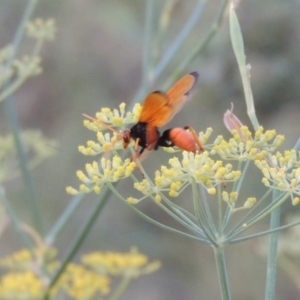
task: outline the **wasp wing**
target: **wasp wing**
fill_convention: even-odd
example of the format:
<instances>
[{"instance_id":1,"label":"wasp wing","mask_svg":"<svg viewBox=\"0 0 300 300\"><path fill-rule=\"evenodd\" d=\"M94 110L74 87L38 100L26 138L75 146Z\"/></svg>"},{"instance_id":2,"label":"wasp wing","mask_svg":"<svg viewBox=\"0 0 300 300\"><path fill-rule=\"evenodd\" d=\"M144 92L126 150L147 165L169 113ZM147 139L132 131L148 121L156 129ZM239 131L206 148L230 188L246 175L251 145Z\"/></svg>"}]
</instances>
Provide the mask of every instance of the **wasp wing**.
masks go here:
<instances>
[{"instance_id":1,"label":"wasp wing","mask_svg":"<svg viewBox=\"0 0 300 300\"><path fill-rule=\"evenodd\" d=\"M183 77L169 90L167 94L159 91L154 92L148 95L144 102L139 122L143 122L151 125L154 127L161 127L170 121L173 117L181 108L185 103L188 98L190 91L196 82L198 78L198 72L193 72L188 74Z\"/></svg>"}]
</instances>

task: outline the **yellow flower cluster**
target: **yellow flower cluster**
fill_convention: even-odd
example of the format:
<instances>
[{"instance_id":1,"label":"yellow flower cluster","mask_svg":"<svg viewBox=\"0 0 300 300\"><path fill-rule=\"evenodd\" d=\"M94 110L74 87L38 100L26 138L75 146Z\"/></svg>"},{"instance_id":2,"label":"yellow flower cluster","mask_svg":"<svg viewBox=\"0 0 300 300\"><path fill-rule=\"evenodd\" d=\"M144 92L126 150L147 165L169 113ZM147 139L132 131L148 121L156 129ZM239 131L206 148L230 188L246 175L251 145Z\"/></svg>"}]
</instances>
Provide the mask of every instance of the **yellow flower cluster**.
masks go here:
<instances>
[{"instance_id":1,"label":"yellow flower cluster","mask_svg":"<svg viewBox=\"0 0 300 300\"><path fill-rule=\"evenodd\" d=\"M90 130L98 132L99 131L107 130L109 128L106 125L113 127L117 127L123 129L128 127L126 126L136 123L138 121L142 108L140 104L135 104L135 105L132 111L127 111L126 113L125 107L126 109L126 104L122 102L119 106L119 110L115 109L111 110L111 109L106 107L102 108L100 112L96 113L96 119L101 122L85 120L83 125Z\"/></svg>"},{"instance_id":2,"label":"yellow flower cluster","mask_svg":"<svg viewBox=\"0 0 300 300\"><path fill-rule=\"evenodd\" d=\"M65 272L59 280L59 284L66 293L73 299L77 300L94 299L98 299L102 296L107 295L110 291L110 278L104 275L98 273L92 270L89 270L82 266L74 264L69 264Z\"/></svg>"},{"instance_id":3,"label":"yellow flower cluster","mask_svg":"<svg viewBox=\"0 0 300 300\"><path fill-rule=\"evenodd\" d=\"M254 137L246 126L243 126L238 129L231 130L233 137L227 143L221 135L216 139L213 147L213 151L220 155L222 159L231 160L245 161L249 159L254 160L260 160L266 158L269 153L273 152L280 146L281 146L284 140L284 136L280 135L276 135L276 130L268 130L264 132L263 127L259 127L259 129L254 133Z\"/></svg>"},{"instance_id":4,"label":"yellow flower cluster","mask_svg":"<svg viewBox=\"0 0 300 300\"><path fill-rule=\"evenodd\" d=\"M87 128L92 131L97 132L97 142L93 141L88 141L86 146L80 145L78 148L79 152L85 155L96 155L113 150L117 150L124 149L122 139L122 132L118 132L113 128L117 127L124 130L132 124L136 123L139 117L142 108L140 104L135 105L132 111L128 111L126 112L125 108L126 106L124 102L119 105L119 110L117 109L102 108L101 111L96 114L96 118L94 121L88 120L84 120L83 124ZM109 130L112 132L101 133L105 130Z\"/></svg>"},{"instance_id":5,"label":"yellow flower cluster","mask_svg":"<svg viewBox=\"0 0 300 300\"><path fill-rule=\"evenodd\" d=\"M59 263L56 259L57 250L53 248L36 248L31 252L27 249L23 249L12 254L12 255L5 257L0 260L0 267L8 270L9 272L3 275L0 280L0 299L11 300L19 299L26 300L33 300L42 299L44 294L49 275L53 273L58 267Z\"/></svg>"},{"instance_id":6,"label":"yellow flower cluster","mask_svg":"<svg viewBox=\"0 0 300 300\"><path fill-rule=\"evenodd\" d=\"M41 280L31 271L27 271L23 272L15 272L9 273L3 276L0 280L0 299L7 300L41 300L44 292L44 287Z\"/></svg>"},{"instance_id":7,"label":"yellow flower cluster","mask_svg":"<svg viewBox=\"0 0 300 300\"><path fill-rule=\"evenodd\" d=\"M295 205L299 203L299 197L293 197L293 195L300 196L300 162L299 160L300 152L296 152L294 149L289 151L285 151L284 154L278 152L274 155L270 156L268 160L259 161L255 161L256 166L260 169L264 177L262 181L267 187L290 193L292 197L292 203Z\"/></svg>"},{"instance_id":8,"label":"yellow flower cluster","mask_svg":"<svg viewBox=\"0 0 300 300\"><path fill-rule=\"evenodd\" d=\"M101 188L105 183L110 182L115 182L119 180L124 178L129 177L136 167L136 163L131 161L130 159L125 159L124 161L118 156L113 156L112 160L102 157L100 166L95 160L92 164L86 164L86 171L87 175L81 171L77 171L77 177L84 183L80 185L79 190L77 190L71 187L67 187L66 190L69 194L75 195L79 193L88 193L92 191L98 194L101 190Z\"/></svg>"},{"instance_id":9,"label":"yellow flower cluster","mask_svg":"<svg viewBox=\"0 0 300 300\"><path fill-rule=\"evenodd\" d=\"M49 41L54 40L56 31L55 20L53 19L43 20L39 18L36 19L27 23L26 27L27 33L28 36L34 38L38 40L47 40Z\"/></svg>"},{"instance_id":10,"label":"yellow flower cluster","mask_svg":"<svg viewBox=\"0 0 300 300\"><path fill-rule=\"evenodd\" d=\"M134 247L127 253L105 252L107 253L95 252L84 255L81 260L83 265L75 264L69 264L66 269L50 292L52 297L66 295L75 300L80 300L99 299L111 292L111 276L118 276L127 277L131 279L154 272L159 269L160 265L158 261L149 262L147 256L143 255ZM3 275L0 279L0 299L7 300L42 300L46 291L47 285L49 282L49 276L53 276L55 269L43 276L38 268L29 262L33 261L31 253L25 249L11 255L1 261L1 265L10 270L10 272ZM56 250L52 249L52 257L56 255Z\"/></svg>"},{"instance_id":11,"label":"yellow flower cluster","mask_svg":"<svg viewBox=\"0 0 300 300\"><path fill-rule=\"evenodd\" d=\"M23 249L7 257L2 258L0 261L0 267L11 270L20 271L28 270L33 268L37 270L42 268L46 272L51 272L58 267L58 262L56 259L57 252L55 248L35 248L32 253L27 249Z\"/></svg>"},{"instance_id":12,"label":"yellow flower cluster","mask_svg":"<svg viewBox=\"0 0 300 300\"><path fill-rule=\"evenodd\" d=\"M115 276L124 276L132 278L136 278L144 274L148 274L156 271L160 266L160 262L156 261L150 262L148 261L148 257L140 253L136 247L132 247L128 253L108 252L104 253L98 252L90 253L82 257L82 263L101 274L105 274Z\"/></svg>"},{"instance_id":13,"label":"yellow flower cluster","mask_svg":"<svg viewBox=\"0 0 300 300\"><path fill-rule=\"evenodd\" d=\"M216 192L215 186L221 183L232 182L240 179L241 171L232 170L232 165L227 163L224 167L222 161L215 161L211 159L208 152L206 151L200 154L189 153L184 151L182 154L183 158L181 161L176 157L169 160L170 168L162 166L160 171L155 172L155 186L145 179L142 181L134 184L134 187L146 196L153 194L156 194L155 199L160 202L159 192L169 191L169 195L172 197L177 197L187 184L190 184L192 178L197 183L203 185L209 194L214 195ZM139 199L129 198L127 202L136 203L144 198Z\"/></svg>"}]
</instances>

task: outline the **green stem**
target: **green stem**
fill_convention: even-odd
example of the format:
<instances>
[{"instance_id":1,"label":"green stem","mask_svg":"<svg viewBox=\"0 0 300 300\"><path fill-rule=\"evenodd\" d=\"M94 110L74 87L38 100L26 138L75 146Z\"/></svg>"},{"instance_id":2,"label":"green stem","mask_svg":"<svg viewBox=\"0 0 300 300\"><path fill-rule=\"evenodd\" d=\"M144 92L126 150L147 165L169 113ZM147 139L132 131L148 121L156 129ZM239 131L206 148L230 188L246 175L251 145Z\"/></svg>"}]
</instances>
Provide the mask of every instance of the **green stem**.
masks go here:
<instances>
[{"instance_id":1,"label":"green stem","mask_svg":"<svg viewBox=\"0 0 300 300\"><path fill-rule=\"evenodd\" d=\"M36 193L33 184L32 178L28 167L27 160L23 143L21 139L19 123L17 118L16 113L12 99L7 98L4 103L5 108L9 121L11 125L14 138L20 163L20 167L27 190L29 197L29 207L32 214L33 219L36 230L41 234L43 234L44 230L43 222L41 216Z\"/></svg>"},{"instance_id":2,"label":"green stem","mask_svg":"<svg viewBox=\"0 0 300 300\"><path fill-rule=\"evenodd\" d=\"M191 31L197 23L203 11L205 4L206 1L199 0L197 5L193 11L193 13L188 19L188 20L183 28L175 40L158 64L153 73L153 78L158 78L162 72L166 67L179 49L184 43L184 42L189 35Z\"/></svg>"},{"instance_id":3,"label":"green stem","mask_svg":"<svg viewBox=\"0 0 300 300\"><path fill-rule=\"evenodd\" d=\"M142 82L141 86L142 90L147 90L149 82L149 76L151 65L151 53L152 49L151 44L154 28L153 29L155 22L154 23L155 11L155 1L151 0L147 0L146 8L145 29L145 34L143 50L143 55Z\"/></svg>"},{"instance_id":4,"label":"green stem","mask_svg":"<svg viewBox=\"0 0 300 300\"><path fill-rule=\"evenodd\" d=\"M94 209L92 209L90 216L86 220L86 221L80 229L75 238L71 244L67 253L55 275L52 278L46 291L43 299L46 300L50 299L50 291L62 274L69 263L73 258L85 240L90 230L94 224L107 201L110 194L110 192L107 187L100 201L96 204Z\"/></svg>"},{"instance_id":5,"label":"green stem","mask_svg":"<svg viewBox=\"0 0 300 300\"><path fill-rule=\"evenodd\" d=\"M290 196L291 195L287 194L279 200L277 199L271 203L268 207L268 209L265 209L263 213L258 216L253 218L253 219L246 223L246 226L243 226L236 230L235 231L234 233L229 236L225 236L227 237L227 241L230 241L233 237L238 235L247 230L258 222L262 219L269 215L271 213L286 201L286 199L290 197Z\"/></svg>"},{"instance_id":6,"label":"green stem","mask_svg":"<svg viewBox=\"0 0 300 300\"><path fill-rule=\"evenodd\" d=\"M275 232L270 235L269 246L269 250L267 268L267 273L265 293L265 300L274 300L275 298L276 282L277 260L277 256L278 242L279 232ZM271 215L270 226L271 229L276 229L280 224L280 206L273 211ZM273 203L277 198L280 193L279 191L274 191L273 194Z\"/></svg>"},{"instance_id":7,"label":"green stem","mask_svg":"<svg viewBox=\"0 0 300 300\"><path fill-rule=\"evenodd\" d=\"M218 213L218 231L220 235L222 232L222 225L223 215L222 200L223 202L221 192L222 192L221 189L221 185L219 184L217 188L218 200L218 209L217 207Z\"/></svg>"},{"instance_id":8,"label":"green stem","mask_svg":"<svg viewBox=\"0 0 300 300\"><path fill-rule=\"evenodd\" d=\"M4 206L12 224L15 230L19 236L25 247L29 249L33 255L33 257L35 256L32 250L33 250L33 246L32 243L28 237L23 230L18 218L10 205L9 200L7 199L3 188L0 187L0 198L3 203Z\"/></svg>"},{"instance_id":9,"label":"green stem","mask_svg":"<svg viewBox=\"0 0 300 300\"><path fill-rule=\"evenodd\" d=\"M170 216L180 224L184 227L198 236L203 236L203 234L202 230L187 218L179 211L174 211L179 215L175 215L177 214L171 212L170 210L160 203L157 203L158 206L163 210Z\"/></svg>"},{"instance_id":10,"label":"green stem","mask_svg":"<svg viewBox=\"0 0 300 300\"><path fill-rule=\"evenodd\" d=\"M13 55L7 62L5 66L8 70L9 69L14 59L16 54L19 47L24 34L25 27L33 12L37 4L38 0L28 0L28 2L21 21L18 27L13 40L12 45L14 50L14 54Z\"/></svg>"},{"instance_id":11,"label":"green stem","mask_svg":"<svg viewBox=\"0 0 300 300\"><path fill-rule=\"evenodd\" d=\"M27 161L23 144L21 140L20 133L20 128L14 104L11 97L5 99L4 104L5 110L11 126L17 150L18 156L20 162L20 166L29 197L29 207L32 214L33 220L37 231L42 234L44 230L43 227L43 223L38 205L38 202L35 190L33 186L32 178L28 168ZM29 0L21 21L16 33L13 41L14 55L8 60L6 64L6 68L9 68L11 65L17 52L19 46L21 42L26 24L31 16L38 1L36 0ZM5 83L5 88L7 85Z\"/></svg>"},{"instance_id":12,"label":"green stem","mask_svg":"<svg viewBox=\"0 0 300 300\"><path fill-rule=\"evenodd\" d=\"M215 240L214 227L207 219L205 214L199 202L197 189L195 181L193 177L191 181L192 186L193 198L194 211L197 218L197 223L198 221L199 226L203 231L208 240L210 241L212 245L217 246L217 244Z\"/></svg>"},{"instance_id":13,"label":"green stem","mask_svg":"<svg viewBox=\"0 0 300 300\"><path fill-rule=\"evenodd\" d=\"M242 225L245 223L247 223L246 221L253 213L259 206L260 205L264 202L264 200L268 198L268 197L272 191L269 189L261 199L260 199L258 203L249 210L247 214L242 217L228 233L226 233L227 238L228 237L232 237L240 230Z\"/></svg>"},{"instance_id":14,"label":"green stem","mask_svg":"<svg viewBox=\"0 0 300 300\"><path fill-rule=\"evenodd\" d=\"M217 32L221 25L229 0L223 0L223 2L214 22L213 23L209 31L203 40L201 40L194 48L187 52L187 54L181 63L176 70L176 72L172 73L172 76L168 76L169 80L170 81L166 82L166 86L170 86L173 81L180 76L178 75L181 74L186 68L203 50L208 44Z\"/></svg>"},{"instance_id":15,"label":"green stem","mask_svg":"<svg viewBox=\"0 0 300 300\"><path fill-rule=\"evenodd\" d=\"M239 192L240 190L245 178L246 173L250 164L250 160L247 160L244 167L242 171L242 174L239 180L234 182L233 186L232 191L240 193ZM227 209L223 219L222 229L221 229L223 233L225 231L230 221L232 216L232 212L231 208L227 207ZM242 168L242 163L243 162L239 161L237 170L241 170Z\"/></svg>"},{"instance_id":16,"label":"green stem","mask_svg":"<svg viewBox=\"0 0 300 300\"><path fill-rule=\"evenodd\" d=\"M77 195L79 196L74 197L72 201L70 202L68 206L63 212L52 228L47 235L45 239L45 243L48 245L52 245L54 242L58 234L64 227L77 208L84 196L84 194Z\"/></svg>"},{"instance_id":17,"label":"green stem","mask_svg":"<svg viewBox=\"0 0 300 300\"><path fill-rule=\"evenodd\" d=\"M214 247L214 251L216 264L217 268L219 283L221 290L222 300L230 300L231 296L229 287L228 278L225 261L225 257L224 248L222 247Z\"/></svg>"},{"instance_id":18,"label":"green stem","mask_svg":"<svg viewBox=\"0 0 300 300\"><path fill-rule=\"evenodd\" d=\"M132 279L128 276L124 276L122 280L113 293L107 300L117 300L121 297L128 286L131 280Z\"/></svg>"},{"instance_id":19,"label":"green stem","mask_svg":"<svg viewBox=\"0 0 300 300\"><path fill-rule=\"evenodd\" d=\"M205 189L202 184L200 187L201 198L199 198L203 200L201 202L203 206L207 222L207 225L208 223L211 229L211 231L215 236L217 232L215 226L211 211L209 204L208 197L207 199L206 189Z\"/></svg>"},{"instance_id":20,"label":"green stem","mask_svg":"<svg viewBox=\"0 0 300 300\"><path fill-rule=\"evenodd\" d=\"M156 221L140 211L133 205L128 203L119 193L112 184L108 183L108 186L114 195L128 206L140 216L144 219L161 228L177 234L182 235L191 239L208 244L207 239L203 239L200 237L191 235L181 231L175 229L171 227L165 225Z\"/></svg>"}]
</instances>

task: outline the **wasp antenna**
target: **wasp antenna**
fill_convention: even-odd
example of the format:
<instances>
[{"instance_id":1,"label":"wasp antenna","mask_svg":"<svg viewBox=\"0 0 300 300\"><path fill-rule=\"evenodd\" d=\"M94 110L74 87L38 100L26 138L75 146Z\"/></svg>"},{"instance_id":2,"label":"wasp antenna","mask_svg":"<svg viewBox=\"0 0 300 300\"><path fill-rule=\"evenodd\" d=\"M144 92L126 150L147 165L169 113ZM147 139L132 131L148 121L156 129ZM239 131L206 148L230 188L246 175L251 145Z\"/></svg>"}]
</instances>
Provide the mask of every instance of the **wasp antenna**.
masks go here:
<instances>
[{"instance_id":1,"label":"wasp antenna","mask_svg":"<svg viewBox=\"0 0 300 300\"><path fill-rule=\"evenodd\" d=\"M82 114L84 117L93 121L96 123L100 124L101 125L107 129L118 134L119 135L120 133L116 130L110 126L101 121L90 116L85 114Z\"/></svg>"}]
</instances>

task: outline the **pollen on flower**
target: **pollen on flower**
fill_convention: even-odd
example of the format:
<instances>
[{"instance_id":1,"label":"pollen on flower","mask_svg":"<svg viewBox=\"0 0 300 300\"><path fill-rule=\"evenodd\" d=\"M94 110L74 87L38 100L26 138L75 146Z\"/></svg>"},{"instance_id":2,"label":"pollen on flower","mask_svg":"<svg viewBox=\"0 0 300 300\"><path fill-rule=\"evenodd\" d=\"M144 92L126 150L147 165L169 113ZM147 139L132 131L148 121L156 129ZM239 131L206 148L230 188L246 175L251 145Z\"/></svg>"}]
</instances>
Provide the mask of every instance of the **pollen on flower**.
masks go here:
<instances>
[{"instance_id":1,"label":"pollen on flower","mask_svg":"<svg viewBox=\"0 0 300 300\"><path fill-rule=\"evenodd\" d=\"M134 162L130 162L125 168L125 177L126 177L130 176L136 167L136 163Z\"/></svg>"},{"instance_id":2,"label":"pollen on flower","mask_svg":"<svg viewBox=\"0 0 300 300\"><path fill-rule=\"evenodd\" d=\"M199 136L200 139L203 144L206 144L212 133L213 133L213 129L210 127L209 127L204 134L200 133Z\"/></svg>"},{"instance_id":3,"label":"pollen on flower","mask_svg":"<svg viewBox=\"0 0 300 300\"><path fill-rule=\"evenodd\" d=\"M222 194L222 198L224 202L228 203L229 201L229 195L227 191L223 191Z\"/></svg>"},{"instance_id":4,"label":"pollen on flower","mask_svg":"<svg viewBox=\"0 0 300 300\"><path fill-rule=\"evenodd\" d=\"M79 194L79 191L70 186L68 186L67 188L66 186L66 191L68 194L75 195Z\"/></svg>"},{"instance_id":5,"label":"pollen on flower","mask_svg":"<svg viewBox=\"0 0 300 300\"><path fill-rule=\"evenodd\" d=\"M217 194L216 193L216 189L214 188L208 188L207 190L208 194L213 195Z\"/></svg>"},{"instance_id":6,"label":"pollen on flower","mask_svg":"<svg viewBox=\"0 0 300 300\"><path fill-rule=\"evenodd\" d=\"M230 201L233 203L237 201L238 197L238 192L231 192L230 195Z\"/></svg>"},{"instance_id":7,"label":"pollen on flower","mask_svg":"<svg viewBox=\"0 0 300 300\"><path fill-rule=\"evenodd\" d=\"M138 122L137 121L139 118L141 113L142 107L139 103L137 104L135 104L133 109L133 113L132 111L134 118L134 122Z\"/></svg>"},{"instance_id":8,"label":"pollen on flower","mask_svg":"<svg viewBox=\"0 0 300 300\"><path fill-rule=\"evenodd\" d=\"M115 115L112 119L112 125L113 125L117 127L122 127L123 125L123 118L116 116Z\"/></svg>"},{"instance_id":9,"label":"pollen on flower","mask_svg":"<svg viewBox=\"0 0 300 300\"><path fill-rule=\"evenodd\" d=\"M162 199L162 197L160 195L156 194L155 197L155 201L158 203L160 203Z\"/></svg>"},{"instance_id":10,"label":"pollen on flower","mask_svg":"<svg viewBox=\"0 0 300 300\"><path fill-rule=\"evenodd\" d=\"M92 181L82 172L84 171L78 170L76 173L77 176L79 180L84 182L85 183L89 183Z\"/></svg>"},{"instance_id":11,"label":"pollen on flower","mask_svg":"<svg viewBox=\"0 0 300 300\"><path fill-rule=\"evenodd\" d=\"M97 153L90 148L88 146L87 148L81 145L81 146L78 147L78 151L84 155L96 155Z\"/></svg>"},{"instance_id":12,"label":"pollen on flower","mask_svg":"<svg viewBox=\"0 0 300 300\"><path fill-rule=\"evenodd\" d=\"M132 197L128 197L127 199L127 203L132 204L136 204L140 202L138 199Z\"/></svg>"},{"instance_id":13,"label":"pollen on flower","mask_svg":"<svg viewBox=\"0 0 300 300\"><path fill-rule=\"evenodd\" d=\"M292 205L294 205L294 206L299 204L300 200L299 197L294 197L292 200Z\"/></svg>"},{"instance_id":14,"label":"pollen on flower","mask_svg":"<svg viewBox=\"0 0 300 300\"><path fill-rule=\"evenodd\" d=\"M95 123L85 119L84 121L83 119L83 123L84 127L85 127L90 130L93 131L98 132L100 130L99 127L100 126L102 126L102 129L103 130L106 128L99 124L97 124Z\"/></svg>"},{"instance_id":15,"label":"pollen on flower","mask_svg":"<svg viewBox=\"0 0 300 300\"><path fill-rule=\"evenodd\" d=\"M268 179L267 178L263 178L262 181L262 182L265 186L270 187L270 183Z\"/></svg>"},{"instance_id":16,"label":"pollen on flower","mask_svg":"<svg viewBox=\"0 0 300 300\"><path fill-rule=\"evenodd\" d=\"M176 190L170 189L169 194L169 196L173 197L177 197L178 196L178 192L174 191Z\"/></svg>"},{"instance_id":17,"label":"pollen on flower","mask_svg":"<svg viewBox=\"0 0 300 300\"><path fill-rule=\"evenodd\" d=\"M79 187L80 192L85 193L89 193L91 191L88 187L83 184L82 183Z\"/></svg>"},{"instance_id":18,"label":"pollen on flower","mask_svg":"<svg viewBox=\"0 0 300 300\"><path fill-rule=\"evenodd\" d=\"M226 168L222 167L220 167L216 172L215 174L215 178L218 179L219 179L223 178L226 173Z\"/></svg>"},{"instance_id":19,"label":"pollen on flower","mask_svg":"<svg viewBox=\"0 0 300 300\"><path fill-rule=\"evenodd\" d=\"M181 168L181 165L178 158L176 157L172 157L174 158L169 159L169 164L174 168Z\"/></svg>"},{"instance_id":20,"label":"pollen on flower","mask_svg":"<svg viewBox=\"0 0 300 300\"><path fill-rule=\"evenodd\" d=\"M253 207L254 204L256 204L256 198L254 197L249 197L244 204L244 208L249 208Z\"/></svg>"},{"instance_id":21,"label":"pollen on flower","mask_svg":"<svg viewBox=\"0 0 300 300\"><path fill-rule=\"evenodd\" d=\"M98 186L95 186L94 189L93 189L96 194L100 194L101 190L102 189Z\"/></svg>"}]
</instances>

